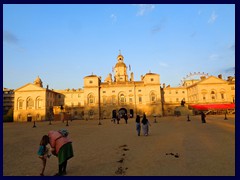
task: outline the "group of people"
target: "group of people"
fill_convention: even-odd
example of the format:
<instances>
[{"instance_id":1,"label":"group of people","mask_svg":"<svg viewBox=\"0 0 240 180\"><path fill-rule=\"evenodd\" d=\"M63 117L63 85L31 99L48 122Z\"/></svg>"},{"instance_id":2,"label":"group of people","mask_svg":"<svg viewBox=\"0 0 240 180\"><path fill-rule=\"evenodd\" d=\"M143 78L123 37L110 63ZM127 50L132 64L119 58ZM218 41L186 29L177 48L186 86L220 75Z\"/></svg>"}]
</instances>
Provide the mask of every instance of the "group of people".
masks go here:
<instances>
[{"instance_id":1,"label":"group of people","mask_svg":"<svg viewBox=\"0 0 240 180\"><path fill-rule=\"evenodd\" d=\"M40 175L40 176L44 176L45 167L46 167L47 158L50 158L52 154L58 158L58 171L55 175L55 176L59 176L66 175L66 169L68 160L74 156L73 153L72 141L69 139L68 134L69 134L67 130L65 129L60 129L62 130L54 131L49 131L48 134L43 136L40 142L40 145L37 153L39 157L42 161L42 169ZM136 120L136 125L137 135L140 136L142 129L142 132L144 136L148 136L149 134L149 126L151 126L148 119L146 118L146 114L143 114L143 117L141 121L140 115L137 115ZM201 117L202 123L206 123L205 119L206 115L202 112L201 113ZM124 114L123 117L125 120L126 125L127 123L128 118L127 114ZM119 123L120 118L119 114L116 118L117 120L118 125ZM114 119L114 123L115 123L115 117Z\"/></svg>"},{"instance_id":2,"label":"group of people","mask_svg":"<svg viewBox=\"0 0 240 180\"><path fill-rule=\"evenodd\" d=\"M141 125L142 123L142 128L143 134L144 136L148 136L149 132L149 128L150 124L148 119L146 118L146 114L144 114L141 123L140 121L140 117L141 116L137 115L136 120L136 128L138 136L140 136L141 130Z\"/></svg>"},{"instance_id":3,"label":"group of people","mask_svg":"<svg viewBox=\"0 0 240 180\"><path fill-rule=\"evenodd\" d=\"M40 176L44 176L45 167L46 167L47 158L50 158L52 154L58 158L58 171L55 175L55 176L59 176L66 175L66 169L68 160L74 156L73 153L72 141L68 138L68 132L65 128L57 131L49 131L48 134L43 136L40 142L40 145L37 153L39 157L42 161L43 166L41 171Z\"/></svg>"},{"instance_id":4,"label":"group of people","mask_svg":"<svg viewBox=\"0 0 240 180\"><path fill-rule=\"evenodd\" d=\"M126 113L121 116L120 114L118 114L115 116L114 116L112 121L115 123L116 123L116 120L118 125L122 117L124 118L126 125L128 122L128 115Z\"/></svg>"}]
</instances>

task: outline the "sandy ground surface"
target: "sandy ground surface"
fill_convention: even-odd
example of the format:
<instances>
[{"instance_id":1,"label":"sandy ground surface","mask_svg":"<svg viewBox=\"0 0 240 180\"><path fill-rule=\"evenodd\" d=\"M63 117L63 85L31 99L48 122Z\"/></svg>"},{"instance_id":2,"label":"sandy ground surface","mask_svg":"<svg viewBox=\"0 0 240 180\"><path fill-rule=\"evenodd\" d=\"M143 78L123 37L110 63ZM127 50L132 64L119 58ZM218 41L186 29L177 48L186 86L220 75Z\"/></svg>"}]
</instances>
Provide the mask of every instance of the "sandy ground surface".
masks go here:
<instances>
[{"instance_id":1,"label":"sandy ground surface","mask_svg":"<svg viewBox=\"0 0 240 180\"><path fill-rule=\"evenodd\" d=\"M190 116L190 122L187 121L187 117L183 116L179 117L165 117L157 118L157 123L154 123L154 118L149 118L151 124L149 136L138 136L135 127L135 119L129 119L129 123L125 124L123 119L117 124L113 124L110 119L101 120L102 125L98 125L98 120L87 121L83 120L79 120L69 121L69 126L61 122L54 122L50 126L48 122L36 122L36 128L33 128L33 123L3 123L3 176L39 176L42 165L37 153L41 137L50 130L57 130L65 127L70 132L69 137L73 140L74 157L68 161L67 176L235 176L235 115L228 116L228 120L224 120L224 115L209 116L206 117L207 124L202 124L199 116ZM58 171L58 162L56 157L52 156L47 162L45 173L46 176L52 176ZM180 157L175 157L176 153Z\"/></svg>"}]
</instances>

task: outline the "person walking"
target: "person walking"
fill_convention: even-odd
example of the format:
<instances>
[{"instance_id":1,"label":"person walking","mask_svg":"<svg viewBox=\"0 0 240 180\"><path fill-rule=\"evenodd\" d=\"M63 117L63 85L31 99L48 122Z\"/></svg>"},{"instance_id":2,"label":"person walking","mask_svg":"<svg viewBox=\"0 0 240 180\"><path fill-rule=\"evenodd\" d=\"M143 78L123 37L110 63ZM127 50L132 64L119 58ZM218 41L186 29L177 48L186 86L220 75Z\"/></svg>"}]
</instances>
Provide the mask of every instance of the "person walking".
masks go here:
<instances>
[{"instance_id":1,"label":"person walking","mask_svg":"<svg viewBox=\"0 0 240 180\"><path fill-rule=\"evenodd\" d=\"M149 128L150 124L147 118L146 119L146 114L144 113L142 121L142 125L143 135L148 136L149 134Z\"/></svg>"},{"instance_id":2,"label":"person walking","mask_svg":"<svg viewBox=\"0 0 240 180\"><path fill-rule=\"evenodd\" d=\"M140 117L141 116L137 115L136 120L136 128L138 136L140 136L141 126L140 121Z\"/></svg>"},{"instance_id":3,"label":"person walking","mask_svg":"<svg viewBox=\"0 0 240 180\"><path fill-rule=\"evenodd\" d=\"M41 140L40 143L39 150L38 148L38 153L37 153L39 157L42 161L42 166L43 164L42 170L40 174L40 176L44 176L45 167L46 167L47 158L50 158L51 154L50 155L49 150L50 148L46 146L49 144L49 137L46 135L44 135Z\"/></svg>"},{"instance_id":4,"label":"person walking","mask_svg":"<svg viewBox=\"0 0 240 180\"><path fill-rule=\"evenodd\" d=\"M206 116L204 112L202 110L201 113L201 117L202 123L206 123L206 119L205 121Z\"/></svg>"},{"instance_id":5,"label":"person walking","mask_svg":"<svg viewBox=\"0 0 240 180\"><path fill-rule=\"evenodd\" d=\"M58 173L55 174L55 176L59 176L66 175L67 171L66 173L67 164L68 160L74 156L73 151L72 142L68 137L69 132L65 129L62 129L58 131L49 131L48 136L49 138L49 142L51 146L53 155L57 156L58 160Z\"/></svg>"},{"instance_id":6,"label":"person walking","mask_svg":"<svg viewBox=\"0 0 240 180\"><path fill-rule=\"evenodd\" d=\"M125 112L124 117L126 125L128 122L128 116Z\"/></svg>"}]
</instances>

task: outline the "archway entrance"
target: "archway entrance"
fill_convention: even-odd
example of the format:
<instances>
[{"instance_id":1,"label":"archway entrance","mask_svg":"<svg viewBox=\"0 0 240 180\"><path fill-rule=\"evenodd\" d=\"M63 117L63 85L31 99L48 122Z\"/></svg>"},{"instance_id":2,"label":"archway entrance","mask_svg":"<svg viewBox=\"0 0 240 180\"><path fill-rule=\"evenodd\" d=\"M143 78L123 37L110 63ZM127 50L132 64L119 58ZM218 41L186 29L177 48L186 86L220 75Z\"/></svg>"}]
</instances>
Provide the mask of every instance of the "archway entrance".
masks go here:
<instances>
[{"instance_id":1,"label":"archway entrance","mask_svg":"<svg viewBox=\"0 0 240 180\"><path fill-rule=\"evenodd\" d=\"M31 122L32 120L32 116L33 115L29 114L27 116L27 122Z\"/></svg>"},{"instance_id":2,"label":"archway entrance","mask_svg":"<svg viewBox=\"0 0 240 180\"><path fill-rule=\"evenodd\" d=\"M121 110L120 108L118 112L120 116L122 118L124 114L127 114L127 110L125 108L121 108Z\"/></svg>"}]
</instances>

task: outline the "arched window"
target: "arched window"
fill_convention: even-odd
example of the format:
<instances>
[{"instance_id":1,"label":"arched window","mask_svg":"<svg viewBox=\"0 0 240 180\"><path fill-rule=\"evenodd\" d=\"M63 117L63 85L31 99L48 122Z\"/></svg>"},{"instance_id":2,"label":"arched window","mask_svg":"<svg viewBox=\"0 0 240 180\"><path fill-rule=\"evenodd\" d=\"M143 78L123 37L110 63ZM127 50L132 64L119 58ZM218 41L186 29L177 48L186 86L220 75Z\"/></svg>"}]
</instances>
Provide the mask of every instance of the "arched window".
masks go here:
<instances>
[{"instance_id":1,"label":"arched window","mask_svg":"<svg viewBox=\"0 0 240 180\"><path fill-rule=\"evenodd\" d=\"M151 103L155 103L157 98L156 99L156 94L153 92L151 92L150 95L150 101Z\"/></svg>"},{"instance_id":2,"label":"arched window","mask_svg":"<svg viewBox=\"0 0 240 180\"><path fill-rule=\"evenodd\" d=\"M44 102L42 100L39 96L36 100L36 109L41 109L43 105L42 103Z\"/></svg>"},{"instance_id":3,"label":"arched window","mask_svg":"<svg viewBox=\"0 0 240 180\"><path fill-rule=\"evenodd\" d=\"M120 104L124 104L126 101L125 95L122 93L120 93L119 96L119 102Z\"/></svg>"},{"instance_id":4,"label":"arched window","mask_svg":"<svg viewBox=\"0 0 240 180\"><path fill-rule=\"evenodd\" d=\"M91 93L88 97L88 104L90 105L94 104L94 97Z\"/></svg>"},{"instance_id":5,"label":"arched window","mask_svg":"<svg viewBox=\"0 0 240 180\"><path fill-rule=\"evenodd\" d=\"M211 97L212 101L215 101L216 99L216 95L215 91L211 91Z\"/></svg>"},{"instance_id":6,"label":"arched window","mask_svg":"<svg viewBox=\"0 0 240 180\"><path fill-rule=\"evenodd\" d=\"M206 101L206 98L207 90L203 89L201 92L202 96L202 100L205 101Z\"/></svg>"},{"instance_id":7,"label":"arched window","mask_svg":"<svg viewBox=\"0 0 240 180\"><path fill-rule=\"evenodd\" d=\"M30 96L27 100L26 104L26 108L29 109L33 109L34 105L34 102L32 98Z\"/></svg>"},{"instance_id":8,"label":"arched window","mask_svg":"<svg viewBox=\"0 0 240 180\"><path fill-rule=\"evenodd\" d=\"M17 102L17 109L23 109L23 101L24 103L23 99L20 99L20 97Z\"/></svg>"}]
</instances>

